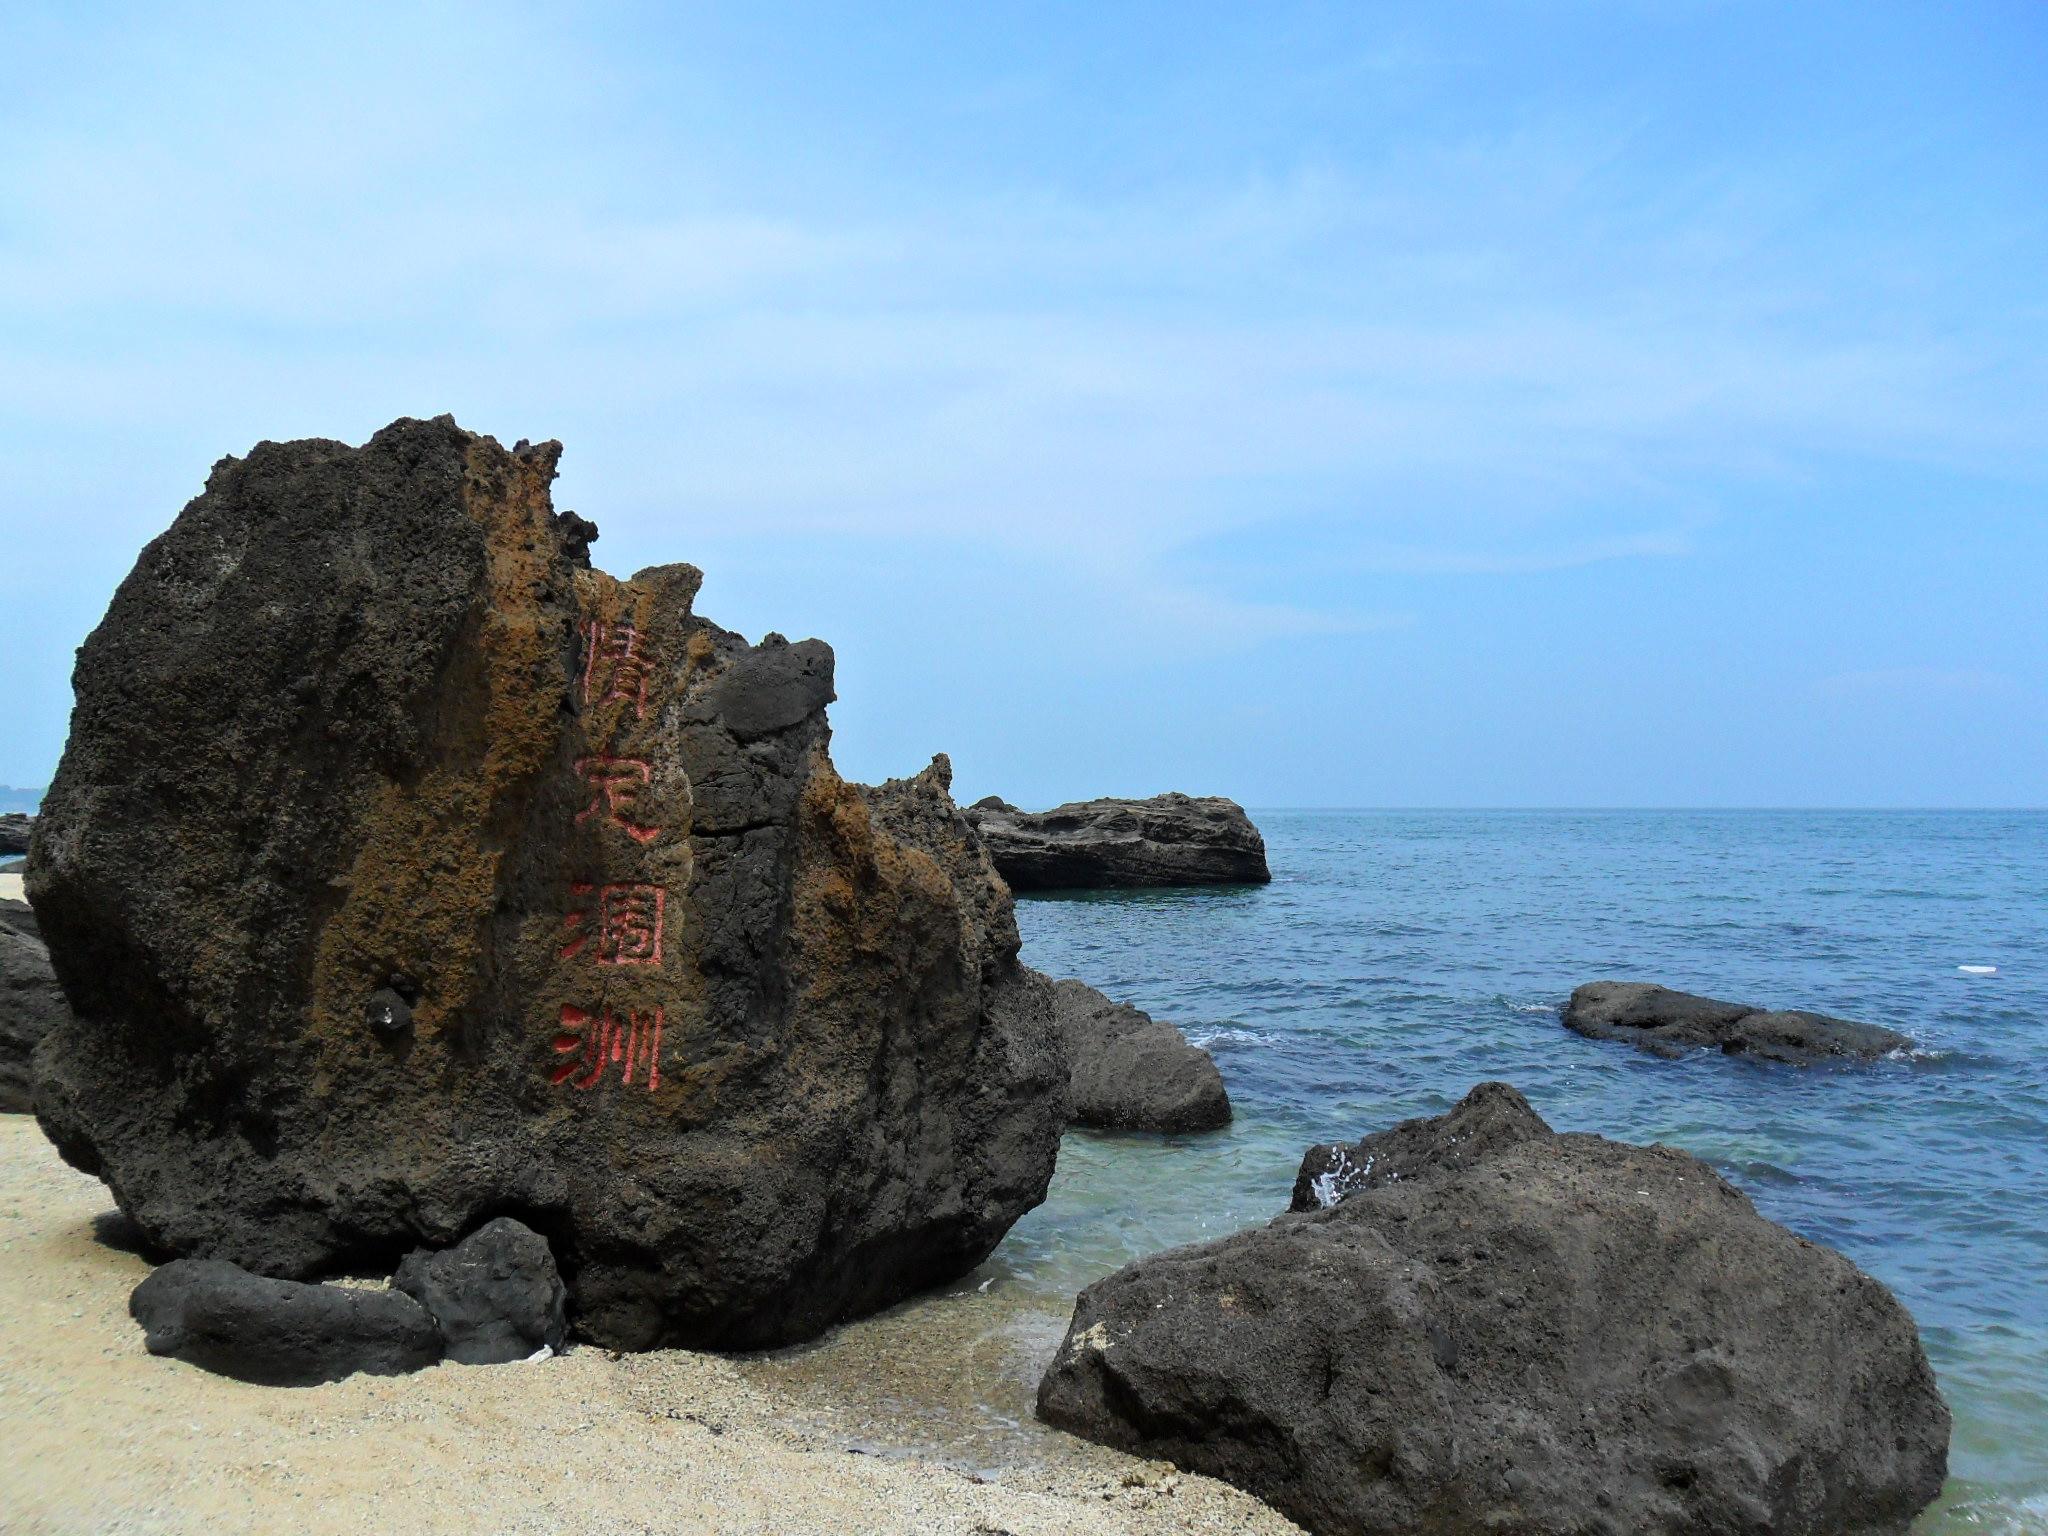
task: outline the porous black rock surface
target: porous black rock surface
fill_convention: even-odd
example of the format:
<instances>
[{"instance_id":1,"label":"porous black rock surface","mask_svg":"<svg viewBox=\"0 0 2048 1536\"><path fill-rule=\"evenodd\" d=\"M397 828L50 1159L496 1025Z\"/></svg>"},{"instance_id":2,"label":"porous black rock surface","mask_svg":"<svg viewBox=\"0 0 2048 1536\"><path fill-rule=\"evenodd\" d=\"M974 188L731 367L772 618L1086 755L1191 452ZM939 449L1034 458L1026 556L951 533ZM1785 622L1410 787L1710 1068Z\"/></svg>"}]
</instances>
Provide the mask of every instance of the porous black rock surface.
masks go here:
<instances>
[{"instance_id":1,"label":"porous black rock surface","mask_svg":"<svg viewBox=\"0 0 2048 1536\"><path fill-rule=\"evenodd\" d=\"M1109 997L1075 979L1050 981L1068 1066L1068 1123L1098 1129L1157 1132L1200 1132L1229 1124L1232 1110L1223 1080L1208 1052L1191 1044L1177 1027Z\"/></svg>"},{"instance_id":2,"label":"porous black rock surface","mask_svg":"<svg viewBox=\"0 0 2048 1536\"><path fill-rule=\"evenodd\" d=\"M1225 798L1169 793L1147 799L1102 799L1066 804L1045 812L1023 812L991 795L964 813L987 845L996 868L1013 890L1176 886L1271 881L1263 838L1240 806Z\"/></svg>"},{"instance_id":3,"label":"porous black rock surface","mask_svg":"<svg viewBox=\"0 0 2048 1536\"><path fill-rule=\"evenodd\" d=\"M1576 988L1562 1016L1566 1027L1588 1038L1623 1041L1668 1059L1702 1048L1802 1066L1830 1060L1873 1060L1913 1048L1911 1038L1886 1028L1805 1011L1764 1010L1747 1004L1729 1003L1642 982L1597 981Z\"/></svg>"},{"instance_id":4,"label":"porous black rock surface","mask_svg":"<svg viewBox=\"0 0 2048 1536\"><path fill-rule=\"evenodd\" d=\"M22 813L0 814L0 856L15 856L26 855L29 850L31 835L36 817Z\"/></svg>"},{"instance_id":5,"label":"porous black rock surface","mask_svg":"<svg viewBox=\"0 0 2048 1536\"><path fill-rule=\"evenodd\" d=\"M1267 1226L1141 1259L1087 1289L1037 1399L1042 1419L1096 1441L1223 1479L1254 1493L1317 1535L1487 1531L1549 1536L1901 1533L1942 1488L1950 1424L1911 1318L1885 1288L1845 1259L1768 1221L1708 1166L1678 1151L1574 1134L1506 1135L1472 1158L1446 1125L1435 1136L1411 1127L1400 1148L1410 1159L1403 1178L1358 1186L1331 1208L1284 1215ZM1452 1116L1517 1129L1515 1105L1497 1088Z\"/></svg>"},{"instance_id":6,"label":"porous black rock surface","mask_svg":"<svg viewBox=\"0 0 2048 1536\"><path fill-rule=\"evenodd\" d=\"M27 910L24 904L7 902L0 914L0 1113L27 1113L33 1110L33 1054L44 1037L70 1016L68 1007L50 964L48 953L35 932L32 916L20 917L13 909Z\"/></svg>"},{"instance_id":7,"label":"porous black rock surface","mask_svg":"<svg viewBox=\"0 0 2048 1536\"><path fill-rule=\"evenodd\" d=\"M65 1158L102 1178L151 1243L296 1279L450 1244L493 1216L512 1215L549 1239L580 1336L615 1347L762 1347L791 1342L971 1270L1046 1190L1062 1130L1064 1067L1047 991L1022 973L1009 897L935 771L870 792L839 778L827 752L834 657L819 640L748 642L694 612L701 572L670 564L621 580L588 567L589 524L554 514L549 493L560 445L503 446L444 419L398 421L359 448L322 440L266 444L215 466L204 492L145 550L77 659L72 735L42 809L28 889L75 1013L38 1053L37 1115Z\"/></svg>"},{"instance_id":8,"label":"porous black rock surface","mask_svg":"<svg viewBox=\"0 0 2048 1536\"><path fill-rule=\"evenodd\" d=\"M416 1250L401 1263L392 1280L393 1288L417 1301L437 1325L447 1358L466 1364L496 1364L529 1359L542 1350L560 1350L566 1334L566 1292L545 1239L513 1218L496 1218L449 1250Z\"/></svg>"},{"instance_id":9,"label":"porous black rock surface","mask_svg":"<svg viewBox=\"0 0 2048 1536\"><path fill-rule=\"evenodd\" d=\"M1349 1144L1334 1143L1312 1146L1304 1155L1292 1193L1290 1210L1298 1212L1326 1208L1363 1189L1467 1167L1512 1144L1553 1134L1518 1091L1501 1082L1479 1084L1450 1111L1440 1116L1410 1119Z\"/></svg>"},{"instance_id":10,"label":"porous black rock surface","mask_svg":"<svg viewBox=\"0 0 2048 1536\"><path fill-rule=\"evenodd\" d=\"M147 1348L154 1355L174 1357L216 1373L263 1385L302 1386L341 1379L356 1373L395 1375L421 1369L442 1359L442 1340L433 1320L416 1301L395 1291L281 1280L255 1275L227 1261L179 1259L155 1268L131 1293L130 1313L145 1330Z\"/></svg>"}]
</instances>

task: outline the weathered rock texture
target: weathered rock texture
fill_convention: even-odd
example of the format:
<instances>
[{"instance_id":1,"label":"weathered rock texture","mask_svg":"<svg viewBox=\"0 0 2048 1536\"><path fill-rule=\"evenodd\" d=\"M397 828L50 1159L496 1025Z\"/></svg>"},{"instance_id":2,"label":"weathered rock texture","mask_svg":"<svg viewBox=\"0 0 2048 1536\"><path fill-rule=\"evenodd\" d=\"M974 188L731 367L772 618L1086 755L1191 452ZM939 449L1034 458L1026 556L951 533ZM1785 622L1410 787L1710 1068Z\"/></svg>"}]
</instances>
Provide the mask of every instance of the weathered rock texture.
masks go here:
<instances>
[{"instance_id":1,"label":"weathered rock texture","mask_svg":"<svg viewBox=\"0 0 2048 1536\"><path fill-rule=\"evenodd\" d=\"M1515 1143L1552 1135L1550 1128L1515 1089L1504 1083L1482 1083L1445 1115L1408 1120L1349 1144L1324 1144L1311 1147L1305 1154L1293 1189L1290 1210L1298 1212L1331 1207L1357 1192L1429 1174L1437 1175L1463 1169Z\"/></svg>"},{"instance_id":2,"label":"weathered rock texture","mask_svg":"<svg viewBox=\"0 0 2048 1536\"><path fill-rule=\"evenodd\" d=\"M1225 883L1263 883L1270 880L1263 838L1242 809L1229 799L1170 793L1144 800L1102 799L1064 805L1043 813L1024 812L992 796L977 802L966 814L987 845L997 870L1014 890L1165 886Z\"/></svg>"},{"instance_id":3,"label":"weathered rock texture","mask_svg":"<svg viewBox=\"0 0 2048 1536\"><path fill-rule=\"evenodd\" d=\"M139 1284L130 1299L130 1314L144 1327L150 1353L174 1357L216 1373L264 1385L301 1386L341 1379L358 1372L394 1376L433 1365L442 1358L442 1340L433 1320L413 1299L396 1291L303 1283L262 1277L226 1261L180 1259L157 1268Z\"/></svg>"},{"instance_id":4,"label":"weathered rock texture","mask_svg":"<svg viewBox=\"0 0 2048 1536\"><path fill-rule=\"evenodd\" d=\"M52 970L47 952L37 935L33 921L17 915L15 909L26 912L28 908L9 901L0 912L0 1113L27 1113L33 1109L33 1053L43 1039L70 1013Z\"/></svg>"},{"instance_id":5,"label":"weathered rock texture","mask_svg":"<svg viewBox=\"0 0 2048 1536\"><path fill-rule=\"evenodd\" d=\"M1750 1005L1722 1002L1646 983L1603 981L1585 984L1574 991L1563 1015L1565 1026L1589 1038L1624 1041L1665 1058L1677 1058L1696 1048L1714 1048L1731 1055L1747 1055L1800 1066L1827 1060L1872 1060L1913 1047L1909 1037L1885 1028L1810 1012L1761 1010Z\"/></svg>"},{"instance_id":6,"label":"weathered rock texture","mask_svg":"<svg viewBox=\"0 0 2048 1536\"><path fill-rule=\"evenodd\" d=\"M1208 1052L1189 1043L1179 1029L1128 1004L1118 1003L1078 980L1049 980L1068 1065L1068 1117L1071 1124L1102 1129L1162 1132L1208 1131L1228 1124L1232 1113L1223 1080Z\"/></svg>"},{"instance_id":7,"label":"weathered rock texture","mask_svg":"<svg viewBox=\"0 0 2048 1536\"><path fill-rule=\"evenodd\" d=\"M28 851L35 817L20 813L0 814L0 856L12 856L25 855Z\"/></svg>"},{"instance_id":8,"label":"weathered rock texture","mask_svg":"<svg viewBox=\"0 0 2048 1536\"><path fill-rule=\"evenodd\" d=\"M1439 1158L1429 1156L1429 1121L1402 1127L1403 1178L1359 1187L1333 1207L1138 1261L1086 1290L1038 1400L1042 1418L1090 1438L1237 1483L1316 1533L1512 1531L1527 1536L1764 1533L1786 1536L1902 1531L1943 1484L1950 1423L1911 1319L1886 1289L1840 1256L1767 1221L1707 1166L1673 1149L1632 1147L1585 1135L1506 1136L1475 1158L1461 1138L1478 1123L1526 1128L1534 1114L1500 1087L1437 1122Z\"/></svg>"},{"instance_id":9,"label":"weathered rock texture","mask_svg":"<svg viewBox=\"0 0 2048 1536\"><path fill-rule=\"evenodd\" d=\"M792 1340L970 1269L1045 1192L1058 1142L1063 1071L1047 995L1019 969L1009 899L949 801L943 767L869 794L837 777L826 753L834 658L822 642L750 644L693 613L700 572L664 565L622 582L586 566L590 527L549 507L558 444L506 449L445 419L397 422L359 449L324 440L266 445L216 466L206 490L144 554L78 658L72 737L43 809L28 888L75 1012L39 1055L38 1114L65 1157L98 1175L154 1243L292 1278L456 1241L488 1217L512 1214L549 1240L582 1335L617 1346L761 1346Z\"/></svg>"},{"instance_id":10,"label":"weathered rock texture","mask_svg":"<svg viewBox=\"0 0 2048 1536\"><path fill-rule=\"evenodd\" d=\"M466 1364L496 1364L529 1359L544 1349L559 1350L565 1339L566 1292L545 1240L515 1219L498 1217L452 1248L438 1251L416 1250L398 1267L391 1286L416 1301L434 1321L448 1358Z\"/></svg>"}]
</instances>

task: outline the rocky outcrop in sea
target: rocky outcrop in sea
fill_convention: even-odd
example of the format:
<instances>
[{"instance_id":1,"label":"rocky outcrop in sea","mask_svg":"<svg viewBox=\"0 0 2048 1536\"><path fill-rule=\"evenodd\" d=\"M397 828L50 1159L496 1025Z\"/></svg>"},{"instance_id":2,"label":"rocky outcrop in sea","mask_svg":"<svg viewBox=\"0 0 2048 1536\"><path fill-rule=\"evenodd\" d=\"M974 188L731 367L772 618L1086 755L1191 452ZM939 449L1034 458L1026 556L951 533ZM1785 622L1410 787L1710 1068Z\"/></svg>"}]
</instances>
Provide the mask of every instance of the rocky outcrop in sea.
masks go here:
<instances>
[{"instance_id":1,"label":"rocky outcrop in sea","mask_svg":"<svg viewBox=\"0 0 2048 1536\"><path fill-rule=\"evenodd\" d=\"M1213 1130L1229 1123L1232 1111L1222 1078L1208 1052L1191 1044L1177 1027L1127 1004L1117 1002L1076 979L1048 979L1068 1065L1068 1116L1070 1124L1099 1129L1171 1133Z\"/></svg>"},{"instance_id":2,"label":"rocky outcrop in sea","mask_svg":"<svg viewBox=\"0 0 2048 1536\"><path fill-rule=\"evenodd\" d=\"M1874 1060L1913 1048L1911 1038L1886 1028L1805 1011L1770 1010L1716 1000L1640 982L1599 981L1576 988L1562 1015L1566 1027L1589 1038L1622 1041L1669 1059L1703 1048L1801 1066L1827 1061Z\"/></svg>"},{"instance_id":3,"label":"rocky outcrop in sea","mask_svg":"<svg viewBox=\"0 0 2048 1536\"><path fill-rule=\"evenodd\" d=\"M20 813L0 814L0 859L26 855L29 849L30 839L36 817Z\"/></svg>"},{"instance_id":4,"label":"rocky outcrop in sea","mask_svg":"<svg viewBox=\"0 0 2048 1536\"><path fill-rule=\"evenodd\" d=\"M1047 987L1020 966L1009 894L951 801L943 765L876 791L843 782L826 752L833 654L821 641L748 643L694 612L700 572L668 564L621 581L588 566L591 525L550 505L559 444L503 446L444 419L398 421L359 449L326 440L266 444L215 466L206 489L144 553L78 657L73 733L43 806L29 891L76 1017L59 1022L38 1057L37 1112L65 1158L102 1178L151 1243L288 1279L463 1238L492 1216L513 1215L550 1240L580 1335L614 1346L762 1347L798 1339L971 1269L1046 1191L1061 1129L1066 1071Z\"/></svg>"},{"instance_id":5,"label":"rocky outcrop in sea","mask_svg":"<svg viewBox=\"0 0 2048 1536\"><path fill-rule=\"evenodd\" d=\"M1269 882L1264 840L1241 807L1226 798L1168 793L1148 799L1101 799L1063 805L1044 812L1024 812L992 795L976 803L965 814L987 845L997 870L1014 890L1166 886Z\"/></svg>"},{"instance_id":6,"label":"rocky outcrop in sea","mask_svg":"<svg viewBox=\"0 0 2048 1536\"><path fill-rule=\"evenodd\" d=\"M1769 1222L1706 1164L1675 1150L1553 1132L1505 1085L1484 1085L1447 1116L1409 1123L1351 1150L1396 1165L1336 1185L1332 1203L1220 1240L1145 1257L1086 1289L1038 1398L1040 1417L1090 1439L1227 1480L1261 1497L1317 1535L1482 1530L1528 1533L1769 1531L1784 1536L1903 1531L1943 1486L1950 1422L1912 1320L1886 1288L1839 1255Z\"/></svg>"}]
</instances>

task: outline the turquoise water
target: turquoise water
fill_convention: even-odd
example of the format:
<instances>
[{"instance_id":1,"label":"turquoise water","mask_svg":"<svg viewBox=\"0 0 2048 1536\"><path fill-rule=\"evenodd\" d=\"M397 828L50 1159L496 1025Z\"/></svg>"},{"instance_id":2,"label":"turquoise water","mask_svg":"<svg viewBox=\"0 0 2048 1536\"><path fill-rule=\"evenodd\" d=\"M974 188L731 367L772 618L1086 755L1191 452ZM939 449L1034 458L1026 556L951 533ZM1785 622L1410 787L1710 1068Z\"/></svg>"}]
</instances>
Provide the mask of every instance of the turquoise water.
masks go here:
<instances>
[{"instance_id":1,"label":"turquoise water","mask_svg":"<svg viewBox=\"0 0 2048 1536\"><path fill-rule=\"evenodd\" d=\"M2048 813L1655 813L1261 812L1275 881L1269 888L1041 897L1018 902L1027 960L1173 1019L1217 1057L1238 1115L1228 1132L1175 1140L1069 1135L1051 1198L1015 1229L990 1269L1056 1325L1079 1287L1140 1253L1262 1222L1284 1209L1302 1148L1446 1108L1478 1080L1513 1082L1556 1127L1679 1146L1710 1161L1776 1220L1843 1251L1894 1288L1916 1317L1956 1417L1951 1488L1924 1531L2048 1532ZM1556 1010L1579 981L1633 977L1749 1002L1813 1008L1899 1027L1924 1044L1922 1056L1862 1069L1798 1071L1707 1054L1675 1063L1565 1032ZM1962 974L1962 965L1996 965L1990 978Z\"/></svg>"}]
</instances>

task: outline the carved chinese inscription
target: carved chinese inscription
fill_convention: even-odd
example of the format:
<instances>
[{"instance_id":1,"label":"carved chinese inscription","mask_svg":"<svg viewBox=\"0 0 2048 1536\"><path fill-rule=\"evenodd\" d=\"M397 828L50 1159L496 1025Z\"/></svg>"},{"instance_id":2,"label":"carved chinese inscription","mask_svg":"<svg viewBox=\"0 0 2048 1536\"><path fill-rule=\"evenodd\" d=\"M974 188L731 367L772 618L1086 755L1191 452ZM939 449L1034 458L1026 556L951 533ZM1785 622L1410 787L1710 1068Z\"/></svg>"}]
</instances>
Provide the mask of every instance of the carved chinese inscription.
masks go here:
<instances>
[{"instance_id":1,"label":"carved chinese inscription","mask_svg":"<svg viewBox=\"0 0 2048 1536\"><path fill-rule=\"evenodd\" d=\"M585 705L622 701L632 704L636 718L644 718L648 683L653 666L637 627L629 622L589 619L582 626L586 642L582 695Z\"/></svg>"},{"instance_id":2,"label":"carved chinese inscription","mask_svg":"<svg viewBox=\"0 0 2048 1536\"><path fill-rule=\"evenodd\" d=\"M570 968L570 1001L562 1002L547 1072L551 1084L582 1090L597 1088L613 1073L626 1086L643 1081L650 1092L660 1084L664 1009L646 1006L645 980L616 972L603 980L583 967L647 968L657 972L663 966L668 887L680 854L687 870L687 850L656 847L669 831L672 802L661 797L688 787L656 778L652 759L635 753L636 721L645 720L656 661L639 627L625 619L593 617L583 621L580 696L590 748L573 762L578 781L573 826L599 834L598 841L582 840L581 854L601 861L589 878L571 881L556 954Z\"/></svg>"},{"instance_id":3,"label":"carved chinese inscription","mask_svg":"<svg viewBox=\"0 0 2048 1536\"><path fill-rule=\"evenodd\" d=\"M560 1030L553 1041L554 1052L566 1058L553 1068L549 1080L584 1091L595 1087L614 1064L622 1067L621 1082L630 1087L640 1069L649 1092L659 1087L661 1039L664 1020L662 1007L616 1014L610 1008L593 1012L566 1004L560 1011Z\"/></svg>"},{"instance_id":4,"label":"carved chinese inscription","mask_svg":"<svg viewBox=\"0 0 2048 1536\"><path fill-rule=\"evenodd\" d=\"M666 891L660 886L642 882L615 882L601 885L577 881L570 886L572 899L580 903L564 916L565 941L559 951L561 959L574 959L587 953L598 965L661 965Z\"/></svg>"},{"instance_id":5,"label":"carved chinese inscription","mask_svg":"<svg viewBox=\"0 0 2048 1536\"><path fill-rule=\"evenodd\" d=\"M642 845L652 843L660 834L660 829L635 820L638 797L651 781L651 769L647 761L601 753L576 760L576 771L592 789L588 805L573 818L579 827L594 818L602 818L602 824L616 826Z\"/></svg>"}]
</instances>

